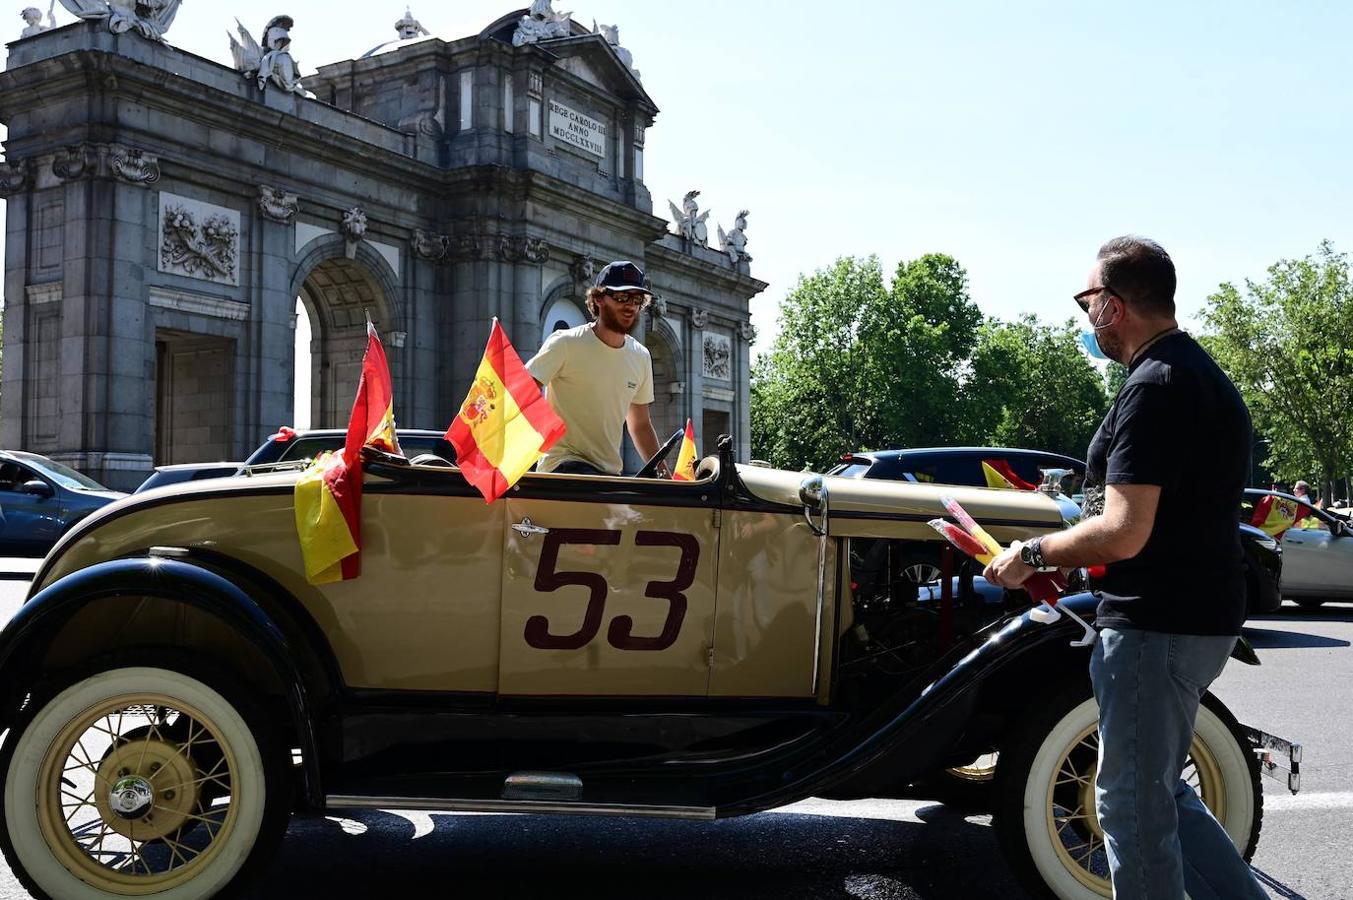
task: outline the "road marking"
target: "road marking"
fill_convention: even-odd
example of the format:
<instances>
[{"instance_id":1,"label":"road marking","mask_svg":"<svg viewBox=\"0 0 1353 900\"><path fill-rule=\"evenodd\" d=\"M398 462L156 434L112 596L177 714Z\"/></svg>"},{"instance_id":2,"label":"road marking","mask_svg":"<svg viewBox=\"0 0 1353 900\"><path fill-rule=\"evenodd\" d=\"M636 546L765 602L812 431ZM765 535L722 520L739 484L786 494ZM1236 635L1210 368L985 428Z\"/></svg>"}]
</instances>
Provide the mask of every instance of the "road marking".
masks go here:
<instances>
[{"instance_id":1,"label":"road marking","mask_svg":"<svg viewBox=\"0 0 1353 900\"><path fill-rule=\"evenodd\" d=\"M1315 793L1302 793L1295 795L1286 794L1264 797L1264 812L1275 811L1353 809L1353 792L1317 792Z\"/></svg>"}]
</instances>

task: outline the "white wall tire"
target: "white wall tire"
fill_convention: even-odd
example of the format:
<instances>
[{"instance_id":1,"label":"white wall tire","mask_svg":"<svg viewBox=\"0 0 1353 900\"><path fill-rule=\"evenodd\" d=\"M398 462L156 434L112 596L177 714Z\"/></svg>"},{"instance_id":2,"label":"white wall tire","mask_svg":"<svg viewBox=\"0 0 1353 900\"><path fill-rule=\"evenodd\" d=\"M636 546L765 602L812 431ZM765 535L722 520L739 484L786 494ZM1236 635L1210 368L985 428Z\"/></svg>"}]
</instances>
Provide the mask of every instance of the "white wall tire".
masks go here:
<instances>
[{"instance_id":1,"label":"white wall tire","mask_svg":"<svg viewBox=\"0 0 1353 900\"><path fill-rule=\"evenodd\" d=\"M266 725L205 681L169 668L135 666L110 669L78 680L48 699L35 701L35 709L8 738L0 759L4 776L3 825L0 842L12 870L32 893L60 900L96 900L153 895L159 900L197 900L216 896L238 881L270 847L279 819L285 825L286 802L281 771L268 747ZM152 788L142 819L134 822L114 813L108 799L113 778L123 774ZM155 723L166 707L176 712L161 724L163 735L147 723Z\"/></svg>"},{"instance_id":2,"label":"white wall tire","mask_svg":"<svg viewBox=\"0 0 1353 900\"><path fill-rule=\"evenodd\" d=\"M1071 772L1090 778L1089 813L1093 815L1092 774L1076 761L1092 757L1090 740L1097 746L1098 709L1093 698L1074 691L1045 708L1044 714L1031 717L1002 753L998 763L996 828L999 844L1024 887L1035 896L1074 900L1094 900L1112 897L1101 840L1096 852L1097 819L1092 821L1064 802ZM1187 770L1211 810L1247 859L1254 853L1262 817L1262 802L1257 772L1233 718L1210 694L1199 709L1191 755L1197 762ZM1067 835L1068 824L1080 829L1080 834ZM1084 848L1074 842L1084 838Z\"/></svg>"}]
</instances>

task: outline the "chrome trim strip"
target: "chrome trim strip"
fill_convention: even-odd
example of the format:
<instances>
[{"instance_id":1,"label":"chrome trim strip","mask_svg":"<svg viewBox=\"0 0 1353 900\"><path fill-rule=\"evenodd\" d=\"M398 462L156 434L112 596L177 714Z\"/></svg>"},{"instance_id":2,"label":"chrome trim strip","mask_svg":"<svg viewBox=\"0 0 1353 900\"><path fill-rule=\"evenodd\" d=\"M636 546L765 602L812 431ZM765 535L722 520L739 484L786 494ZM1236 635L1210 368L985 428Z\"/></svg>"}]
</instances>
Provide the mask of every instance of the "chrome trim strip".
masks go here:
<instances>
[{"instance_id":1,"label":"chrome trim strip","mask_svg":"<svg viewBox=\"0 0 1353 900\"><path fill-rule=\"evenodd\" d=\"M547 801L450 799L402 797L378 797L343 795L328 795L326 799L326 809L383 809L446 812L509 813L522 814L558 814L703 820L707 821L716 819L716 809L711 807L659 806L633 806L621 804L582 803Z\"/></svg>"}]
</instances>

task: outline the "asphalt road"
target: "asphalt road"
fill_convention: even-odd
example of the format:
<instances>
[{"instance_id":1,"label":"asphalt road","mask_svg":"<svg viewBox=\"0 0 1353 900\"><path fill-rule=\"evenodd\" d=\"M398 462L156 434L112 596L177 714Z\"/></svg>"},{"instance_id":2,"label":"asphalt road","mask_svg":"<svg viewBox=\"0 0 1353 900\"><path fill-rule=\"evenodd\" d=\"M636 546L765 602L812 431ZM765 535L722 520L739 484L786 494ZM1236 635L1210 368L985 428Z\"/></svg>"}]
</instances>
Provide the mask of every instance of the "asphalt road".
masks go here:
<instances>
[{"instance_id":1,"label":"asphalt road","mask_svg":"<svg viewBox=\"0 0 1353 900\"><path fill-rule=\"evenodd\" d=\"M774 900L945 898L1022 898L997 849L988 818L924 802L877 801L835 802L814 800L761 815L707 824L557 817L366 812L295 821L276 860L249 900L307 897L342 898L452 896L466 899L551 897ZM1213 689L1243 722L1304 744L1303 791L1293 798L1281 784L1265 779L1265 822L1254 865L1274 898L1353 898L1353 605L1331 605L1314 614L1286 606L1280 614L1251 621L1246 631L1264 662L1258 669L1232 662ZM0 620L7 620L27 587L22 581L0 581ZM0 862L0 900L27 896Z\"/></svg>"}]
</instances>

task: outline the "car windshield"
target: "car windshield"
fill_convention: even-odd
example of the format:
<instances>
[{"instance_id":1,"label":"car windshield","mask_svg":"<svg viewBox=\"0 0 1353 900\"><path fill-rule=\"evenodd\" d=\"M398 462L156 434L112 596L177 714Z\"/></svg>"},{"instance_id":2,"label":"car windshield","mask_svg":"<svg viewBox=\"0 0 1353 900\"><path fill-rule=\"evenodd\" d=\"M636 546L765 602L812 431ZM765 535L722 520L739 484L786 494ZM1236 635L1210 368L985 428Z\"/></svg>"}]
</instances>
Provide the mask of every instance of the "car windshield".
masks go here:
<instances>
[{"instance_id":1,"label":"car windshield","mask_svg":"<svg viewBox=\"0 0 1353 900\"><path fill-rule=\"evenodd\" d=\"M64 488L80 491L108 491L108 488L85 475L60 463L30 454L14 454L25 463Z\"/></svg>"}]
</instances>

